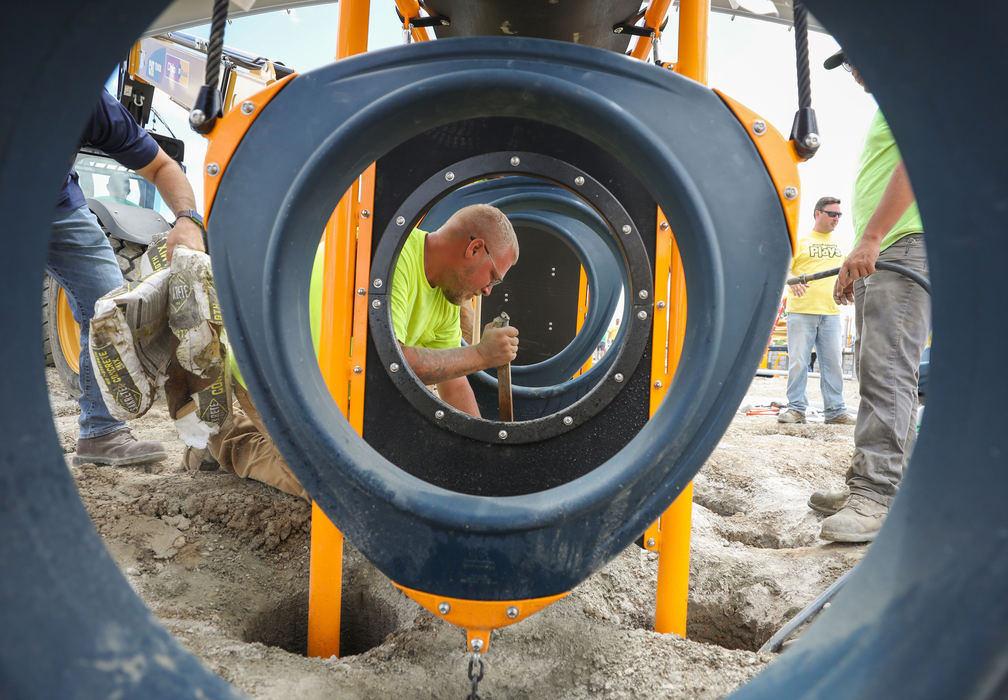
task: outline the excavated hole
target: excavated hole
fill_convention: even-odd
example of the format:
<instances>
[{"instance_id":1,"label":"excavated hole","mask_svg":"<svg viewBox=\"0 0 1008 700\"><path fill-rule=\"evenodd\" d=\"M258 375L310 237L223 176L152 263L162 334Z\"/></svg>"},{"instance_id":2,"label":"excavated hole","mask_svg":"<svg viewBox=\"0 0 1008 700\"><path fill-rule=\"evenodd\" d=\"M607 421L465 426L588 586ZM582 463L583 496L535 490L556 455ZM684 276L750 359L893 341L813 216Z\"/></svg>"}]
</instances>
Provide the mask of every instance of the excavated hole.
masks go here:
<instances>
[{"instance_id":1,"label":"excavated hole","mask_svg":"<svg viewBox=\"0 0 1008 700\"><path fill-rule=\"evenodd\" d=\"M386 601L367 596L364 590L343 590L341 605L340 634L340 657L346 657L362 653L380 645L390 633L400 630L405 626L396 611ZM257 642L303 656L307 656L308 592L303 591L278 603L275 607L261 611L254 615L245 628L243 640L250 643Z\"/></svg>"}]
</instances>

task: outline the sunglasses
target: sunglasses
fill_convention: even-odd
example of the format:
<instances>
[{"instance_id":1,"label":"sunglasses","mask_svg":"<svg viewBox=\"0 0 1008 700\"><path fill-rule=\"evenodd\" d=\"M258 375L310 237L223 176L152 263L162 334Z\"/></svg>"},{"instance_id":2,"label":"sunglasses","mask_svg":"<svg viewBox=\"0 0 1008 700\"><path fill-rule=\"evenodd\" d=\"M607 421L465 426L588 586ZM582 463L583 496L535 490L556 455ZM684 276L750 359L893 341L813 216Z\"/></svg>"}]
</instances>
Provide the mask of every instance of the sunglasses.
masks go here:
<instances>
[{"instance_id":1,"label":"sunglasses","mask_svg":"<svg viewBox=\"0 0 1008 700\"><path fill-rule=\"evenodd\" d=\"M837 219L842 216L842 212L835 212L823 210L816 210L827 215L831 218Z\"/></svg>"}]
</instances>

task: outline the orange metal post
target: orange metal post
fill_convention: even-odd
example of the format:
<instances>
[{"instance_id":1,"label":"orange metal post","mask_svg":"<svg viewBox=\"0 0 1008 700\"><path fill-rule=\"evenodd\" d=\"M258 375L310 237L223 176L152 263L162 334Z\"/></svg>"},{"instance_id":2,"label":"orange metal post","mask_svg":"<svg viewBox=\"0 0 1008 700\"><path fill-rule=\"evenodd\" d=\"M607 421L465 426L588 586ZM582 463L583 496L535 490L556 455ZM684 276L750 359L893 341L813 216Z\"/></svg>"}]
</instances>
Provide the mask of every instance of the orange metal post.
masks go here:
<instances>
[{"instance_id":1,"label":"orange metal post","mask_svg":"<svg viewBox=\"0 0 1008 700\"><path fill-rule=\"evenodd\" d=\"M655 631L662 633L672 632L685 637L687 610L691 522L692 482L659 519L658 528L660 535L658 542L659 560L655 620ZM681 74L702 83L707 83L707 43L710 0L681 0L679 22L679 48L676 69ZM686 296L685 281L681 258L673 240L671 244L669 271L668 359L665 386L673 375L680 358L686 323Z\"/></svg>"},{"instance_id":2,"label":"orange metal post","mask_svg":"<svg viewBox=\"0 0 1008 700\"><path fill-rule=\"evenodd\" d=\"M329 389L344 415L349 417L350 370L348 361L352 329L353 281L357 231L358 203L358 187L356 183L342 198L326 228L325 263L320 340L320 369ZM308 632L308 655L328 657L339 654L343 536L314 502L312 512ZM342 0L337 37L337 59L366 51L370 0Z\"/></svg>"},{"instance_id":3,"label":"orange metal post","mask_svg":"<svg viewBox=\"0 0 1008 700\"><path fill-rule=\"evenodd\" d=\"M677 67L679 73L706 85L708 78L708 26L710 11L710 0L681 0L679 11L679 41Z\"/></svg>"},{"instance_id":4,"label":"orange metal post","mask_svg":"<svg viewBox=\"0 0 1008 700\"><path fill-rule=\"evenodd\" d=\"M576 324L576 333L580 333L586 317L590 303L586 272L583 267L580 269L578 299L578 304ZM594 360L594 355L591 355L575 376L578 376L592 367Z\"/></svg>"}]
</instances>

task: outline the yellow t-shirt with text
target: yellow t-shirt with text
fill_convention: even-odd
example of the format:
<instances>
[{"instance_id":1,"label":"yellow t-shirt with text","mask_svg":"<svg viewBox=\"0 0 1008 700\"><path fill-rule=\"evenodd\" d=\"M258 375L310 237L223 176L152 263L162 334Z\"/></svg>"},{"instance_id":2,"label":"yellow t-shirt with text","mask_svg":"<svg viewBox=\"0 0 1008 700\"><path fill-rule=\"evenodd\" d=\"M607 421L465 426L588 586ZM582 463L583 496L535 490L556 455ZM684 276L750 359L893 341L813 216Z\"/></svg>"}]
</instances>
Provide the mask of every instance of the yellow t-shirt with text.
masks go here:
<instances>
[{"instance_id":1,"label":"yellow t-shirt with text","mask_svg":"<svg viewBox=\"0 0 1008 700\"><path fill-rule=\"evenodd\" d=\"M811 274L841 266L845 255L836 242L832 233L823 233L812 231L799 239L791 268L793 275ZM835 277L812 281L803 297L796 297L789 286L788 312L821 315L835 315L839 313L839 309L833 298Z\"/></svg>"}]
</instances>

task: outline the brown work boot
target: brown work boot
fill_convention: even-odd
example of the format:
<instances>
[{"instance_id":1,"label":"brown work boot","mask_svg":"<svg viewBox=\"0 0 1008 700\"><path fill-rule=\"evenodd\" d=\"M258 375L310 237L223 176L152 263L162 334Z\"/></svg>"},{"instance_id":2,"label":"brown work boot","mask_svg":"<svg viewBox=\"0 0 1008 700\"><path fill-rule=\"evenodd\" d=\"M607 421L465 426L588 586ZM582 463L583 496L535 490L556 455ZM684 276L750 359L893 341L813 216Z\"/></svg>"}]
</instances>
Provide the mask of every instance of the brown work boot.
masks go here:
<instances>
[{"instance_id":1,"label":"brown work boot","mask_svg":"<svg viewBox=\"0 0 1008 700\"><path fill-rule=\"evenodd\" d=\"M131 433L130 428L124 428L119 431L93 438L79 438L75 455L72 462L74 466L89 464L119 466L129 464L142 464L159 461L166 457L167 453L161 443L150 441L138 441Z\"/></svg>"},{"instance_id":2,"label":"brown work boot","mask_svg":"<svg viewBox=\"0 0 1008 700\"><path fill-rule=\"evenodd\" d=\"M881 528L889 508L862 495L856 493L851 495L847 503L841 510L827 518L823 521L820 538L834 542L861 543L873 541Z\"/></svg>"},{"instance_id":3,"label":"brown work boot","mask_svg":"<svg viewBox=\"0 0 1008 700\"><path fill-rule=\"evenodd\" d=\"M802 424L806 423L806 419L805 414L793 409L789 409L778 415L777 422L781 423L796 424Z\"/></svg>"},{"instance_id":4,"label":"brown work boot","mask_svg":"<svg viewBox=\"0 0 1008 700\"><path fill-rule=\"evenodd\" d=\"M849 489L846 486L840 489L835 489L817 490L810 497L808 501L808 506L813 510L826 515L832 515L840 510L846 505L850 495Z\"/></svg>"},{"instance_id":5,"label":"brown work boot","mask_svg":"<svg viewBox=\"0 0 1008 700\"><path fill-rule=\"evenodd\" d=\"M218 462L211 453L209 447L200 449L187 445L183 453L182 462L188 471L203 471L207 472L217 470L220 466Z\"/></svg>"},{"instance_id":6,"label":"brown work boot","mask_svg":"<svg viewBox=\"0 0 1008 700\"><path fill-rule=\"evenodd\" d=\"M852 416L846 413L844 413L831 418L825 419L825 424L840 425L852 425L856 424L856 419Z\"/></svg>"}]
</instances>

